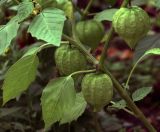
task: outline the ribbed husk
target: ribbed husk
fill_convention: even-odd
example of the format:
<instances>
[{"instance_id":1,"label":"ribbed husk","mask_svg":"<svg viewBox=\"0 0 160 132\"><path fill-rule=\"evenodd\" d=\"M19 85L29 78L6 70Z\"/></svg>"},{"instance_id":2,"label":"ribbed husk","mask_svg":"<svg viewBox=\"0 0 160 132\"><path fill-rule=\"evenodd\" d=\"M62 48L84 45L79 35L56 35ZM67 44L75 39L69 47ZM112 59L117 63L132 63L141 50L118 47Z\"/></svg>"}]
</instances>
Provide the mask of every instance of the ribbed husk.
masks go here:
<instances>
[{"instance_id":1,"label":"ribbed husk","mask_svg":"<svg viewBox=\"0 0 160 132\"><path fill-rule=\"evenodd\" d=\"M61 46L55 51L55 61L57 68L58 68L61 75L69 75L74 72L82 70L85 70L87 67L87 60L86 58L77 48L67 44L65 44Z\"/></svg>"},{"instance_id":2,"label":"ribbed husk","mask_svg":"<svg viewBox=\"0 0 160 132\"><path fill-rule=\"evenodd\" d=\"M86 101L92 106L94 107L94 111L99 111L112 100L113 92L113 85L111 80L109 76L105 74L97 73L92 73L85 75L82 81L82 92Z\"/></svg>"},{"instance_id":3,"label":"ribbed husk","mask_svg":"<svg viewBox=\"0 0 160 132\"><path fill-rule=\"evenodd\" d=\"M134 6L130 8L122 8L117 11L113 17L113 26L115 30L126 42L131 49L135 48L136 45L138 41L142 39L147 33L149 30L151 26L150 21L150 19L148 15L144 10L139 7L135 6Z\"/></svg>"}]
</instances>

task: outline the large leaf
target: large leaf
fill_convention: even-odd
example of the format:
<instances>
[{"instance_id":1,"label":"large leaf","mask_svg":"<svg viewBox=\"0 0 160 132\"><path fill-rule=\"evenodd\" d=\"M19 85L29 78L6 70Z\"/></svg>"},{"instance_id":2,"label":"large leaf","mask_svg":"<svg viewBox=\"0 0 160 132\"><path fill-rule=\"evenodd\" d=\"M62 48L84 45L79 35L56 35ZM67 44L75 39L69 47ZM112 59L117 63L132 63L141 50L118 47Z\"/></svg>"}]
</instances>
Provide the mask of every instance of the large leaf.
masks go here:
<instances>
[{"instance_id":1,"label":"large leaf","mask_svg":"<svg viewBox=\"0 0 160 132\"><path fill-rule=\"evenodd\" d=\"M87 104L84 98L82 93L78 93L76 96L76 100L74 105L70 108L65 110L64 113L63 119L62 117L60 124L61 123L62 124L66 123L70 123L71 121L76 120L82 113L83 115L83 113L85 109Z\"/></svg>"},{"instance_id":2,"label":"large leaf","mask_svg":"<svg viewBox=\"0 0 160 132\"><path fill-rule=\"evenodd\" d=\"M153 35L147 36L138 43L136 49L135 48L134 58L135 63L147 50L155 48L160 48L160 34L155 34L157 35Z\"/></svg>"},{"instance_id":3,"label":"large leaf","mask_svg":"<svg viewBox=\"0 0 160 132\"><path fill-rule=\"evenodd\" d=\"M98 21L102 21L107 20L108 21L112 21L113 16L116 12L118 9L108 9L103 11L99 13L97 13L94 17L94 19Z\"/></svg>"},{"instance_id":4,"label":"large leaf","mask_svg":"<svg viewBox=\"0 0 160 132\"><path fill-rule=\"evenodd\" d=\"M42 109L43 118L45 123L45 128L49 128L52 124L58 121L62 121L60 120L63 119L64 114L66 110L71 109L74 105L76 97L76 93L74 87L74 81L71 76L66 76L68 77L64 77L58 78L49 82L45 89L43 91L41 99Z\"/></svg>"},{"instance_id":5,"label":"large leaf","mask_svg":"<svg viewBox=\"0 0 160 132\"><path fill-rule=\"evenodd\" d=\"M3 54L10 44L13 38L17 35L17 30L18 32L19 25L16 18L14 18L10 20L11 21L6 24L8 25L2 25L4 26L0 27L0 55Z\"/></svg>"},{"instance_id":6,"label":"large leaf","mask_svg":"<svg viewBox=\"0 0 160 132\"><path fill-rule=\"evenodd\" d=\"M34 81L36 74L37 67L39 63L38 57L35 55L29 55L31 56L27 56L20 59L13 65L10 67L5 76L5 78L4 83L2 88L3 90L3 104L4 104L10 100L18 96L27 89L29 85L30 85L32 81Z\"/></svg>"},{"instance_id":7,"label":"large leaf","mask_svg":"<svg viewBox=\"0 0 160 132\"><path fill-rule=\"evenodd\" d=\"M145 97L152 91L152 87L144 87L142 88L141 88L135 91L132 95L132 97L133 101L137 101L141 100Z\"/></svg>"},{"instance_id":8,"label":"large leaf","mask_svg":"<svg viewBox=\"0 0 160 132\"><path fill-rule=\"evenodd\" d=\"M52 44L56 46L59 46L61 41L62 32L64 24L65 18L66 20L65 15L63 11L59 9L48 8L44 10L40 13L40 14L36 16L32 22L29 27L28 32L30 32L32 36L37 37L35 38L40 39Z\"/></svg>"},{"instance_id":9,"label":"large leaf","mask_svg":"<svg viewBox=\"0 0 160 132\"><path fill-rule=\"evenodd\" d=\"M17 13L20 22L27 18L32 12L34 8L33 2L28 1L24 1L20 3L18 7L18 15Z\"/></svg>"}]
</instances>

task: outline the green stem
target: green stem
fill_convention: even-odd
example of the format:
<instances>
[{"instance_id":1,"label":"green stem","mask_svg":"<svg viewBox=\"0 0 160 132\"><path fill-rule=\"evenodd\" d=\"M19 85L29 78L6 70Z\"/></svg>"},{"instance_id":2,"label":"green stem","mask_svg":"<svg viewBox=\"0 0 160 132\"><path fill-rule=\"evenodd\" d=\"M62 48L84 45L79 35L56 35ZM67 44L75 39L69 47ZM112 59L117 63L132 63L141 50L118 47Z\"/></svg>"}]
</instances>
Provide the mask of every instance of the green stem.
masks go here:
<instances>
[{"instance_id":1,"label":"green stem","mask_svg":"<svg viewBox=\"0 0 160 132\"><path fill-rule=\"evenodd\" d=\"M114 29L112 25L107 35L108 36L105 43L101 56L99 65L101 69L102 66L103 67L106 55L109 45L109 43L113 35L114 31ZM129 1L130 0L124 0L121 6L122 7L120 8L125 7L128 5Z\"/></svg>"},{"instance_id":2,"label":"green stem","mask_svg":"<svg viewBox=\"0 0 160 132\"><path fill-rule=\"evenodd\" d=\"M93 0L90 0L85 9L83 12L82 19L84 19L84 17L88 14L88 10L89 10L93 2Z\"/></svg>"},{"instance_id":3,"label":"green stem","mask_svg":"<svg viewBox=\"0 0 160 132\"><path fill-rule=\"evenodd\" d=\"M122 2L121 7L126 7L129 3L130 0L123 0L123 4Z\"/></svg>"},{"instance_id":4,"label":"green stem","mask_svg":"<svg viewBox=\"0 0 160 132\"><path fill-rule=\"evenodd\" d=\"M122 109L131 115L136 117L136 115L131 111L126 108L122 108ZM111 101L109 102L114 105L115 104L117 104L115 102ZM115 108L112 106L111 106L111 107Z\"/></svg>"},{"instance_id":5,"label":"green stem","mask_svg":"<svg viewBox=\"0 0 160 132\"><path fill-rule=\"evenodd\" d=\"M142 121L145 127L151 132L156 132L155 128L150 124L144 115L140 110L135 104L130 97L127 92L115 78L108 70L106 67L106 65L104 65L105 55L106 52L108 47L108 44L111 38L114 31L113 32L113 28L111 28L109 32L109 36L107 40L106 41L103 52L102 53L100 61L101 64L100 65L101 70L102 70L110 76L117 91L126 102L129 108L131 108L131 109L137 117L138 118ZM75 41L71 38L65 35L63 35L63 38L67 40L72 44L76 45L85 55L89 57L92 62L96 65L100 64L99 63L88 51L79 40L76 35L75 29L75 25L73 25L74 31L73 29L74 33L74 39L77 41ZM124 0L121 7L123 7L127 6L127 5L129 1L130 0Z\"/></svg>"},{"instance_id":6,"label":"green stem","mask_svg":"<svg viewBox=\"0 0 160 132\"><path fill-rule=\"evenodd\" d=\"M105 65L103 68L103 69L111 78L115 87L117 91L121 96L127 103L128 107L133 111L137 118L139 118L143 123L146 128L151 132L156 132L156 130L148 121L145 116L141 111L135 104L128 94L127 92L115 78L108 70Z\"/></svg>"},{"instance_id":7,"label":"green stem","mask_svg":"<svg viewBox=\"0 0 160 132\"><path fill-rule=\"evenodd\" d=\"M109 41L110 41L113 35L114 30L112 26L108 33L108 36L105 43L102 53L100 59L99 65L101 68L104 64L105 59L107 51L109 45Z\"/></svg>"},{"instance_id":8,"label":"green stem","mask_svg":"<svg viewBox=\"0 0 160 132\"><path fill-rule=\"evenodd\" d=\"M71 1L73 6L75 10L79 12L82 17L84 14L74 3L75 2Z\"/></svg>"},{"instance_id":9,"label":"green stem","mask_svg":"<svg viewBox=\"0 0 160 132\"><path fill-rule=\"evenodd\" d=\"M144 56L142 56L134 65L132 69L131 70L125 85L127 88L129 86L129 82L132 75L135 69L138 64L142 59Z\"/></svg>"},{"instance_id":10,"label":"green stem","mask_svg":"<svg viewBox=\"0 0 160 132\"><path fill-rule=\"evenodd\" d=\"M93 70L88 70L78 71L71 74L70 76L73 76L77 74L88 73L95 72L97 70L95 69L91 69Z\"/></svg>"},{"instance_id":11,"label":"green stem","mask_svg":"<svg viewBox=\"0 0 160 132\"><path fill-rule=\"evenodd\" d=\"M68 36L64 34L61 36L66 40L68 40L71 44L76 45L87 57L88 55L88 57L92 62L93 63L96 65L100 64L99 63L98 60L95 59L90 53L84 46L82 46L84 45L79 42L77 42Z\"/></svg>"},{"instance_id":12,"label":"green stem","mask_svg":"<svg viewBox=\"0 0 160 132\"><path fill-rule=\"evenodd\" d=\"M137 114L137 118L139 118L143 123L146 128L151 132L156 132L156 131L153 126L149 123L144 115L134 103L130 97L127 92L116 79L108 70L104 64L103 69L103 71L110 76L117 91L126 102L129 107L133 111L136 116ZM71 38L65 35L63 35L63 38L67 40L72 44L76 46L82 51L83 51L84 54L87 55L92 62L92 63L96 65L98 64L98 60L97 60L87 51L83 45L80 45L82 44L75 41Z\"/></svg>"}]
</instances>

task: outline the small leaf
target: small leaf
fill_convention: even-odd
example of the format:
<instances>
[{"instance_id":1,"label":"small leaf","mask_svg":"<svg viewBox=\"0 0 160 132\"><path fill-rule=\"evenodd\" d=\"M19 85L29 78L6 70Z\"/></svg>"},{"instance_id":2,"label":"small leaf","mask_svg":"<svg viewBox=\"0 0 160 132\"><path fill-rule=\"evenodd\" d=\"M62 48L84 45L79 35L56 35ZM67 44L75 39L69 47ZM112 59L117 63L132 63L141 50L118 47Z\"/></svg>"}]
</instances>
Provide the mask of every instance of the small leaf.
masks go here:
<instances>
[{"instance_id":1,"label":"small leaf","mask_svg":"<svg viewBox=\"0 0 160 132\"><path fill-rule=\"evenodd\" d=\"M99 13L97 13L94 17L94 19L98 21L102 21L107 20L108 21L112 21L113 16L116 12L118 9L108 9L103 11Z\"/></svg>"},{"instance_id":2,"label":"small leaf","mask_svg":"<svg viewBox=\"0 0 160 132\"><path fill-rule=\"evenodd\" d=\"M71 76L66 76L68 77L64 77L58 78L54 80L50 81L43 91L41 99L42 109L43 119L45 123L45 128L49 128L52 124L58 121L59 121L64 118L65 117L63 117L66 110L67 109L71 109L74 105L76 97L76 93L74 87L74 81Z\"/></svg>"},{"instance_id":3,"label":"small leaf","mask_svg":"<svg viewBox=\"0 0 160 132\"><path fill-rule=\"evenodd\" d=\"M18 60L15 64L10 67L5 76L5 78L4 83L2 88L3 90L3 105L10 100L18 96L28 88L28 87L35 78L36 77L36 73L37 67L39 63L38 57L35 55L30 56L24 57Z\"/></svg>"},{"instance_id":4,"label":"small leaf","mask_svg":"<svg viewBox=\"0 0 160 132\"><path fill-rule=\"evenodd\" d=\"M155 48L151 49L145 52L145 55L152 54L156 55L160 55L160 48Z\"/></svg>"},{"instance_id":5,"label":"small leaf","mask_svg":"<svg viewBox=\"0 0 160 132\"><path fill-rule=\"evenodd\" d=\"M19 23L20 22L27 18L32 12L34 8L33 2L27 1L23 1L25 2L21 2L18 7L18 14L17 14L19 19Z\"/></svg>"},{"instance_id":6,"label":"small leaf","mask_svg":"<svg viewBox=\"0 0 160 132\"><path fill-rule=\"evenodd\" d=\"M136 62L140 57L144 55L146 51L154 48L160 48L160 34L155 34L157 35L153 35L147 36L138 43L135 50L134 55L134 62Z\"/></svg>"},{"instance_id":7,"label":"small leaf","mask_svg":"<svg viewBox=\"0 0 160 132\"><path fill-rule=\"evenodd\" d=\"M141 100L145 97L152 91L152 87L144 87L142 88L141 88L135 91L132 95L132 97L133 101L137 101Z\"/></svg>"},{"instance_id":8,"label":"small leaf","mask_svg":"<svg viewBox=\"0 0 160 132\"><path fill-rule=\"evenodd\" d=\"M13 38L17 35L17 30L18 32L19 25L15 17L11 19L7 24L8 25L2 25L4 26L0 27L0 55L4 53L5 51L9 46Z\"/></svg>"},{"instance_id":9,"label":"small leaf","mask_svg":"<svg viewBox=\"0 0 160 132\"><path fill-rule=\"evenodd\" d=\"M69 123L74 120L77 120L78 117L81 116L85 109L87 104L84 98L82 93L78 93L77 95L76 93L76 97L75 104L70 108L65 110L64 113L63 118L61 120L60 124Z\"/></svg>"},{"instance_id":10,"label":"small leaf","mask_svg":"<svg viewBox=\"0 0 160 132\"><path fill-rule=\"evenodd\" d=\"M36 16L32 22L29 27L28 32L30 32L32 36L37 37L35 38L43 40L45 41L56 46L59 46L61 41L62 32L64 24L65 19L66 19L63 11L59 9L53 8L55 9L50 8L46 8L48 9L43 10L40 14Z\"/></svg>"},{"instance_id":11,"label":"small leaf","mask_svg":"<svg viewBox=\"0 0 160 132\"><path fill-rule=\"evenodd\" d=\"M123 100L119 100L121 101L115 102L116 103L111 106L112 107L116 108L121 109L125 108L127 105L125 101Z\"/></svg>"}]
</instances>

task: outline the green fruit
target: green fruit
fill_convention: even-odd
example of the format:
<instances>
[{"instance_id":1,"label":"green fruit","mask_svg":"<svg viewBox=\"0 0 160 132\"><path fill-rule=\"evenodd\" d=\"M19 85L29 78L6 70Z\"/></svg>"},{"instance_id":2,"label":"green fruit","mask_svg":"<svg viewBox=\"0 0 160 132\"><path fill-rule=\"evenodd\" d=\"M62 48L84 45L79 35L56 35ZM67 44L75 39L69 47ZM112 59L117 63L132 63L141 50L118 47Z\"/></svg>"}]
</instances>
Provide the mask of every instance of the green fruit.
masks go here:
<instances>
[{"instance_id":1,"label":"green fruit","mask_svg":"<svg viewBox=\"0 0 160 132\"><path fill-rule=\"evenodd\" d=\"M113 85L111 80L109 76L105 74L95 73L91 73L86 75L85 75L82 81L82 92L86 101L92 106L94 107L94 111L99 111L106 105L111 101L113 94Z\"/></svg>"},{"instance_id":2,"label":"green fruit","mask_svg":"<svg viewBox=\"0 0 160 132\"><path fill-rule=\"evenodd\" d=\"M87 61L85 56L76 48L71 46L72 45L65 44L61 46L55 51L55 61L57 68L58 68L61 75L69 75L74 72L86 69L87 65Z\"/></svg>"},{"instance_id":3,"label":"green fruit","mask_svg":"<svg viewBox=\"0 0 160 132\"><path fill-rule=\"evenodd\" d=\"M90 47L91 48L96 48L102 39L104 35L104 28L102 24L103 23L98 22L94 20L89 20L85 21L81 21L76 24L76 31L79 38L82 43Z\"/></svg>"},{"instance_id":4,"label":"green fruit","mask_svg":"<svg viewBox=\"0 0 160 132\"><path fill-rule=\"evenodd\" d=\"M148 15L144 10L139 7L135 6L134 6L130 8L121 8L117 11L113 17L113 26L115 30L126 42L129 46L131 48L135 48L136 45L138 41L144 37L146 35L150 28L150 19Z\"/></svg>"}]
</instances>

